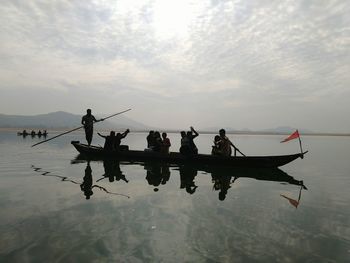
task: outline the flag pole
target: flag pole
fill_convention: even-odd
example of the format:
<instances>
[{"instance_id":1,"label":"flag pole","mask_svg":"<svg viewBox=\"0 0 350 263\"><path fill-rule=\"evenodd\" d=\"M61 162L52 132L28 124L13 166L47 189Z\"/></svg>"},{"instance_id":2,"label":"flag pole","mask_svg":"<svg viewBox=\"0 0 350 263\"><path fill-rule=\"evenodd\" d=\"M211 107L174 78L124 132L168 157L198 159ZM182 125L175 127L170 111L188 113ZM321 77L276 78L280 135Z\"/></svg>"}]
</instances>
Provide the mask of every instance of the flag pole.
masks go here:
<instances>
[{"instance_id":1,"label":"flag pole","mask_svg":"<svg viewBox=\"0 0 350 263\"><path fill-rule=\"evenodd\" d=\"M302 156L300 157L303 158L303 152L302 145L300 137L300 134L297 129L298 134L299 134L298 138L299 140L299 144Z\"/></svg>"}]
</instances>

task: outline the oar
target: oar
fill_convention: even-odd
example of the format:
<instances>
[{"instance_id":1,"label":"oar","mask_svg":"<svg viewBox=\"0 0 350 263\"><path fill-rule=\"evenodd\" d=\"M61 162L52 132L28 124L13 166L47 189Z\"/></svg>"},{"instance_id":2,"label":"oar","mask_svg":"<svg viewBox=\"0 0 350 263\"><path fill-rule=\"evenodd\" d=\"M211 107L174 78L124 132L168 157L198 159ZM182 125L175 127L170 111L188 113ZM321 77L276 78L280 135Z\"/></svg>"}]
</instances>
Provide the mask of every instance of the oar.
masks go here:
<instances>
[{"instance_id":1,"label":"oar","mask_svg":"<svg viewBox=\"0 0 350 263\"><path fill-rule=\"evenodd\" d=\"M233 144L230 140L230 144L234 147L235 151L237 151L243 156L247 156L241 152L234 144L233 146Z\"/></svg>"},{"instance_id":2,"label":"oar","mask_svg":"<svg viewBox=\"0 0 350 263\"><path fill-rule=\"evenodd\" d=\"M37 145L41 144L54 139L61 136L69 133L82 128L85 126L83 124L82 126L75 128L71 130L67 131L55 136L48 139L35 144L30 147L33 147ZM101 119L102 120L100 120L96 122L103 121L110 118L115 116L126 112L131 110L132 109L129 109L125 110L121 112L116 113L114 114Z\"/></svg>"}]
</instances>

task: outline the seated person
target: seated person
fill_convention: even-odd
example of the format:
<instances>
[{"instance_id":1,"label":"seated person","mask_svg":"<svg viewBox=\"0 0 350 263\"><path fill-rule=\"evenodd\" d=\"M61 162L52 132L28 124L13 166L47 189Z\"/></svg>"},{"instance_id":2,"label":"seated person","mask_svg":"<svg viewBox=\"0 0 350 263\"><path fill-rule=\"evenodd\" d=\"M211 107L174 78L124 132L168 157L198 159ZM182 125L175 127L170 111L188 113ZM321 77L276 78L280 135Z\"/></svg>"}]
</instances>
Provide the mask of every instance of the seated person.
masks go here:
<instances>
[{"instance_id":1,"label":"seated person","mask_svg":"<svg viewBox=\"0 0 350 263\"><path fill-rule=\"evenodd\" d=\"M103 138L105 138L104 149L104 150L108 151L112 151L115 150L115 145L114 147L116 136L115 138L115 133L116 132L112 131L109 133L111 134L106 136L99 133L96 133Z\"/></svg>"},{"instance_id":2,"label":"seated person","mask_svg":"<svg viewBox=\"0 0 350 263\"><path fill-rule=\"evenodd\" d=\"M180 150L179 150L181 154L187 155L191 153L190 142L189 138L187 136L185 131L181 131L181 145Z\"/></svg>"},{"instance_id":3,"label":"seated person","mask_svg":"<svg viewBox=\"0 0 350 263\"><path fill-rule=\"evenodd\" d=\"M214 145L212 146L212 150L211 154L214 155L221 155L221 139L219 135L216 135L214 138Z\"/></svg>"},{"instance_id":4,"label":"seated person","mask_svg":"<svg viewBox=\"0 0 350 263\"><path fill-rule=\"evenodd\" d=\"M155 142L154 131L152 130L148 133L150 134L146 137L147 141L147 147L148 149L152 149L154 147L155 143L154 140Z\"/></svg>"},{"instance_id":5,"label":"seated person","mask_svg":"<svg viewBox=\"0 0 350 263\"><path fill-rule=\"evenodd\" d=\"M219 133L221 142L220 144L220 148L221 152L220 155L227 156L231 156L232 153L231 146L233 146L232 142L230 141L228 137L226 137L225 131L224 129L220 129Z\"/></svg>"},{"instance_id":6,"label":"seated person","mask_svg":"<svg viewBox=\"0 0 350 263\"><path fill-rule=\"evenodd\" d=\"M154 142L153 151L157 152L161 152L162 146L163 143L159 132L157 131L155 131L154 134Z\"/></svg>"},{"instance_id":7,"label":"seated person","mask_svg":"<svg viewBox=\"0 0 350 263\"><path fill-rule=\"evenodd\" d=\"M121 140L127 136L127 134L131 131L128 129L123 133L117 133L116 138L115 136L114 148L117 150L121 150Z\"/></svg>"},{"instance_id":8,"label":"seated person","mask_svg":"<svg viewBox=\"0 0 350 263\"><path fill-rule=\"evenodd\" d=\"M161 152L164 153L168 154L169 153L169 149L171 145L170 140L167 136L167 133L163 132L162 135L162 140L163 138L162 143Z\"/></svg>"}]
</instances>

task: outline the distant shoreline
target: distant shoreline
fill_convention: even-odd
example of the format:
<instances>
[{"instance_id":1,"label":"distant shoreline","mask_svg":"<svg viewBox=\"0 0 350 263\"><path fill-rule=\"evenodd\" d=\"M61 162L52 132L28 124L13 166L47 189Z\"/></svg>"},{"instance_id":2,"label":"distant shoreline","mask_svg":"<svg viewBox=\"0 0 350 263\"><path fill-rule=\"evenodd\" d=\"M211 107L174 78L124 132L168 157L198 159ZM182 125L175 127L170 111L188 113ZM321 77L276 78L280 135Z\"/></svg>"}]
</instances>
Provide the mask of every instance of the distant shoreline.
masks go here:
<instances>
[{"instance_id":1,"label":"distant shoreline","mask_svg":"<svg viewBox=\"0 0 350 263\"><path fill-rule=\"evenodd\" d=\"M42 130L42 131L46 129L49 133L58 133L70 130L70 129L74 129L74 127L66 128L46 128L42 129L34 128L23 128L19 127L19 128L10 127L6 128L4 127L0 127L0 132L2 131L15 132L20 132L24 130L25 129L29 132L32 130L37 131ZM242 131L228 131L225 133L229 134L244 135L258 135L256 136L265 135L288 135L291 133L289 132L276 132ZM332 133L322 132L316 133L318 132L310 133L304 133L300 132L301 135L306 136L329 136L346 137L350 137L350 133ZM173 129L166 130L162 130L158 130L162 132L173 133L180 133L181 130L171 130ZM197 131L201 134L218 134L218 132L210 131L203 131L199 130ZM150 131L148 130L131 130L132 132L137 133L147 133ZM96 129L96 131L105 132L109 132L109 130L100 129ZM80 130L82 131L74 131L78 133L83 132L84 131ZM119 129L119 131L123 131L125 129Z\"/></svg>"}]
</instances>

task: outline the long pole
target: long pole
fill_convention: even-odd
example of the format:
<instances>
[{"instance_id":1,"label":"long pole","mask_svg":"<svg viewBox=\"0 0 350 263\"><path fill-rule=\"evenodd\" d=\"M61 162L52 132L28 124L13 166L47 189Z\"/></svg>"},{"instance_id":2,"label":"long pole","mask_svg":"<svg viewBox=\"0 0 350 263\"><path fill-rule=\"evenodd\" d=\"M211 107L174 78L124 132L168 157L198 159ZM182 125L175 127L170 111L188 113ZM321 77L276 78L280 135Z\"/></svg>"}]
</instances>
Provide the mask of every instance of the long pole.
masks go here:
<instances>
[{"instance_id":1,"label":"long pole","mask_svg":"<svg viewBox=\"0 0 350 263\"><path fill-rule=\"evenodd\" d=\"M85 126L83 124L82 126L75 128L71 130L67 131L55 136L48 139L35 144L30 147L33 147L37 145L41 144L54 139L61 136L69 133L82 128ZM101 120L98 121L103 121L110 118L115 116L126 112L131 110L132 109L128 109L126 110L125 110L121 112L116 113L114 114L101 119Z\"/></svg>"},{"instance_id":2,"label":"long pole","mask_svg":"<svg viewBox=\"0 0 350 263\"><path fill-rule=\"evenodd\" d=\"M304 155L302 147L302 145L301 140L299 135L298 139L299 137L299 144L301 152L301 157L303 160Z\"/></svg>"},{"instance_id":3,"label":"long pole","mask_svg":"<svg viewBox=\"0 0 350 263\"><path fill-rule=\"evenodd\" d=\"M243 156L247 156L241 152L234 144L230 141L231 146L234 148L235 152L234 156L236 156L236 151L237 151Z\"/></svg>"}]
</instances>

